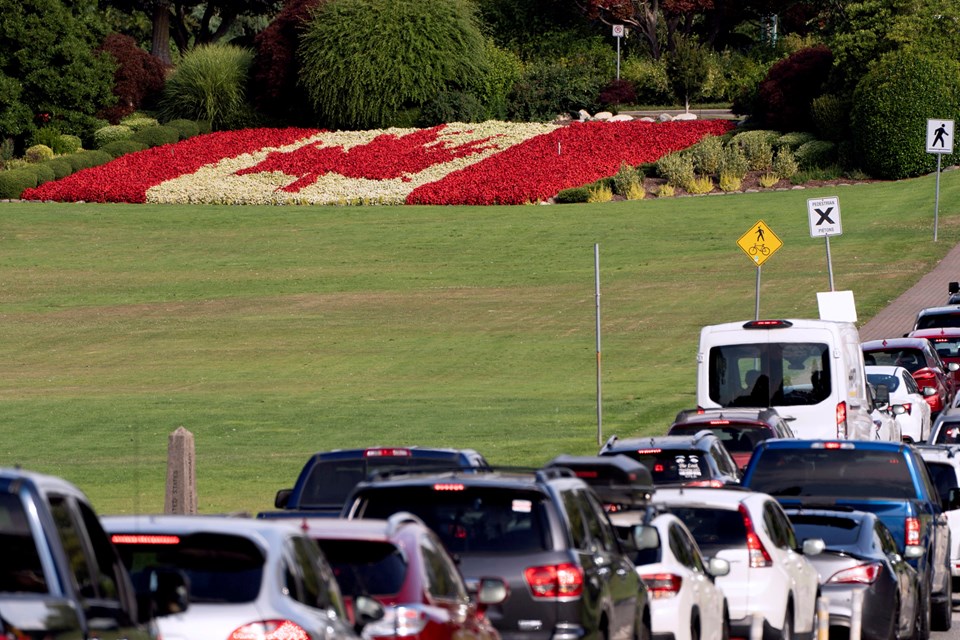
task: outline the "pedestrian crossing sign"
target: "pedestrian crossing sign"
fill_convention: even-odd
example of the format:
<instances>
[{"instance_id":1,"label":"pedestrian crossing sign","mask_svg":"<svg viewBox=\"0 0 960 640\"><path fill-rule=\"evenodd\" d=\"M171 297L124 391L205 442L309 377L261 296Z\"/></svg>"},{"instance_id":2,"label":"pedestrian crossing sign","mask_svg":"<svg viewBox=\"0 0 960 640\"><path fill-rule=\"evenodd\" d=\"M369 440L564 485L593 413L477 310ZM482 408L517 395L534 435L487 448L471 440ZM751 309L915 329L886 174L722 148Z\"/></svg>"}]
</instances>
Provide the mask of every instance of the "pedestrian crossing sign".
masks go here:
<instances>
[{"instance_id":1,"label":"pedestrian crossing sign","mask_svg":"<svg viewBox=\"0 0 960 640\"><path fill-rule=\"evenodd\" d=\"M764 221L760 220L738 239L737 244L758 268L782 246L782 242Z\"/></svg>"},{"instance_id":2,"label":"pedestrian crossing sign","mask_svg":"<svg viewBox=\"0 0 960 640\"><path fill-rule=\"evenodd\" d=\"M949 154L953 152L954 146L953 138L954 128L954 120L945 120L927 119L927 125L926 148L927 153L944 154Z\"/></svg>"}]
</instances>

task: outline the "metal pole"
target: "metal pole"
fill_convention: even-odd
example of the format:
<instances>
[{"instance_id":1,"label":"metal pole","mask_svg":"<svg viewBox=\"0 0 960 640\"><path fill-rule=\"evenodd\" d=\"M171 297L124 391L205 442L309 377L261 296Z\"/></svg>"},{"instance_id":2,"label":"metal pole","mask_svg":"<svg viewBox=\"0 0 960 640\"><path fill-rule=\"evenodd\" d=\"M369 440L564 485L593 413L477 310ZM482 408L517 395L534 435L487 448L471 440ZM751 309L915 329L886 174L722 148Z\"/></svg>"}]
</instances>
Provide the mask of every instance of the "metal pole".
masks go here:
<instances>
[{"instance_id":1,"label":"metal pole","mask_svg":"<svg viewBox=\"0 0 960 640\"><path fill-rule=\"evenodd\" d=\"M617 66L616 79L620 81L620 56L621 58L620 49L620 43L621 37L616 37L617 45Z\"/></svg>"},{"instance_id":2,"label":"metal pole","mask_svg":"<svg viewBox=\"0 0 960 640\"><path fill-rule=\"evenodd\" d=\"M755 320L760 320L760 294L761 272L761 266L758 264L756 274L756 282L755 305Z\"/></svg>"},{"instance_id":3,"label":"metal pole","mask_svg":"<svg viewBox=\"0 0 960 640\"><path fill-rule=\"evenodd\" d=\"M594 250L595 264L596 330L596 378L597 400L597 446L602 445L602 394L601 371L601 334L600 311L600 274L599 251L599 244L595 244Z\"/></svg>"},{"instance_id":4,"label":"metal pole","mask_svg":"<svg viewBox=\"0 0 960 640\"><path fill-rule=\"evenodd\" d=\"M937 172L936 181L935 204L935 212L934 235L933 239L935 243L938 239L938 217L939 203L940 179L942 156L944 154L938 153L937 156Z\"/></svg>"},{"instance_id":5,"label":"metal pole","mask_svg":"<svg viewBox=\"0 0 960 640\"><path fill-rule=\"evenodd\" d=\"M834 284L834 278L832 268L832 260L830 246L829 236L824 236L825 240L827 265L829 276L829 286L831 292L835 291Z\"/></svg>"},{"instance_id":6,"label":"metal pole","mask_svg":"<svg viewBox=\"0 0 960 640\"><path fill-rule=\"evenodd\" d=\"M863 603L864 595L863 591L853 591L852 597L849 636L849 640L861 640Z\"/></svg>"}]
</instances>

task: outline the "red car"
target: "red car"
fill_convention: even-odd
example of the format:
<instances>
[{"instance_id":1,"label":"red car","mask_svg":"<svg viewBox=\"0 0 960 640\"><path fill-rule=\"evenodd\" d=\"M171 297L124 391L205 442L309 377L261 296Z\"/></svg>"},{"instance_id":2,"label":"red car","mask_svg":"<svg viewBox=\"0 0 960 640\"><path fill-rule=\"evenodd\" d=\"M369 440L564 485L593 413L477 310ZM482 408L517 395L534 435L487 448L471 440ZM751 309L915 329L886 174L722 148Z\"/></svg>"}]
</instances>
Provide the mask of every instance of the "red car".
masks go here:
<instances>
[{"instance_id":1,"label":"red car","mask_svg":"<svg viewBox=\"0 0 960 640\"><path fill-rule=\"evenodd\" d=\"M948 366L952 363L958 364L958 369L951 371L958 388L960 388L960 327L939 328L916 330L908 334L908 337L926 338L932 342L937 353L943 362Z\"/></svg>"},{"instance_id":2,"label":"red car","mask_svg":"<svg viewBox=\"0 0 960 640\"><path fill-rule=\"evenodd\" d=\"M906 337L869 341L861 344L866 365L881 365L902 366L910 372L931 408L931 414L935 417L943 410L951 406L956 392L957 384L953 374L960 366L955 363L945 364L940 357L929 339L920 337Z\"/></svg>"},{"instance_id":3,"label":"red car","mask_svg":"<svg viewBox=\"0 0 960 640\"><path fill-rule=\"evenodd\" d=\"M717 408L713 409L680 410L666 435L692 435L706 428L715 434L733 458L738 468L744 469L756 445L761 441L772 438L792 438L796 437L786 420L773 408Z\"/></svg>"},{"instance_id":4,"label":"red car","mask_svg":"<svg viewBox=\"0 0 960 640\"><path fill-rule=\"evenodd\" d=\"M290 523L301 527L317 542L333 569L348 608L352 609L355 596L366 595L374 598L384 606L385 614L382 619L367 623L362 629L365 640L498 640L501 636L484 613L487 606L504 601L509 593L505 582L497 578L481 579L472 598L456 564L439 539L420 519L410 513L400 512L386 520L372 519L351 520L324 518L310 518ZM353 612L354 619L362 617L362 612Z\"/></svg>"}]
</instances>

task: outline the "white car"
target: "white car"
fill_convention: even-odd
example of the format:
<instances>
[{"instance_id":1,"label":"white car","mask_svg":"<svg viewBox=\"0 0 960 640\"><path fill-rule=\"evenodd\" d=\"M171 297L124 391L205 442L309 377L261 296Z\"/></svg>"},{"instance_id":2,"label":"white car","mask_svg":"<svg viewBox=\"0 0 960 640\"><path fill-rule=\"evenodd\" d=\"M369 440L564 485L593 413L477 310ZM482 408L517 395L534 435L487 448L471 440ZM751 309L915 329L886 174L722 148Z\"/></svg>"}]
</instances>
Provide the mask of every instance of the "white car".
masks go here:
<instances>
[{"instance_id":1,"label":"white car","mask_svg":"<svg viewBox=\"0 0 960 640\"><path fill-rule=\"evenodd\" d=\"M925 462L940 498L942 507L947 518L951 534L950 539L950 564L955 590L960 586L960 487L960 445L923 445L916 448Z\"/></svg>"},{"instance_id":2,"label":"white car","mask_svg":"<svg viewBox=\"0 0 960 640\"><path fill-rule=\"evenodd\" d=\"M314 541L303 531L280 523L231 517L187 516L117 516L100 518L131 575L144 568L157 565L181 570L188 578L190 606L184 611L158 619L160 635L165 640L196 640L258 638L279 638L325 640L343 640L357 637L347 617L340 591L332 570ZM384 611L377 603L370 601L370 610Z\"/></svg>"},{"instance_id":3,"label":"white car","mask_svg":"<svg viewBox=\"0 0 960 640\"><path fill-rule=\"evenodd\" d=\"M913 443L926 442L929 437L931 424L931 412L930 407L910 372L902 367L878 365L867 365L865 368L869 382L875 386L885 385L890 395L890 404L893 405L895 418L900 427L902 438Z\"/></svg>"},{"instance_id":4,"label":"white car","mask_svg":"<svg viewBox=\"0 0 960 640\"><path fill-rule=\"evenodd\" d=\"M764 637L790 638L815 634L817 627L817 599L819 592L819 578L816 570L803 555L815 555L823 550L824 542L818 539L805 540L801 550L790 521L777 501L769 495L738 488L659 488L652 498L653 505L667 508L684 522L704 555L727 560L730 572L715 579L726 597L730 619L730 636L749 638L756 613L762 621Z\"/></svg>"},{"instance_id":5,"label":"white car","mask_svg":"<svg viewBox=\"0 0 960 640\"><path fill-rule=\"evenodd\" d=\"M619 531L630 538L638 552L633 559L638 573L647 586L651 617L651 631L654 637L671 637L675 640L727 640L729 636L729 616L724 594L713 580L730 572L729 562L716 557L705 561L695 541L686 526L672 513L659 513L648 519L646 510L630 510L611 513L610 520Z\"/></svg>"}]
</instances>

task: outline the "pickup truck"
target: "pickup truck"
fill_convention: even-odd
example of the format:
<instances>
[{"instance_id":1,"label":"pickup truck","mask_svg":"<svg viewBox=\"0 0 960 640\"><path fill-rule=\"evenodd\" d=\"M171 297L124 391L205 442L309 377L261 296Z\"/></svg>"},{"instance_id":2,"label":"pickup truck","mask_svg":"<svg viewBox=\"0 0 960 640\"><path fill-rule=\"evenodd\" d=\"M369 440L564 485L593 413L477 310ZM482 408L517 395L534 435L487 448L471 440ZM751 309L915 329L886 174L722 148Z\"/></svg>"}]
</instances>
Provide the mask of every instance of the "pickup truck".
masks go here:
<instances>
[{"instance_id":1,"label":"pickup truck","mask_svg":"<svg viewBox=\"0 0 960 640\"><path fill-rule=\"evenodd\" d=\"M347 498L357 484L378 474L405 472L432 471L477 468L489 468L489 464L482 455L471 449L428 448L415 446L405 447L388 447L379 446L359 449L347 449L318 452L309 459L301 471L294 487L277 491L274 506L281 511L260 512L257 518L322 517L338 517Z\"/></svg>"},{"instance_id":2,"label":"pickup truck","mask_svg":"<svg viewBox=\"0 0 960 640\"><path fill-rule=\"evenodd\" d=\"M782 439L762 442L755 450L742 479L743 486L772 495L786 508L808 508L869 511L875 513L892 533L903 556L917 569L921 586L921 602L925 612L921 637L926 638L931 630L948 630L951 625L952 603L952 583L950 567L950 529L943 507L925 463L912 445L902 443L846 440L836 441Z\"/></svg>"},{"instance_id":3,"label":"pickup truck","mask_svg":"<svg viewBox=\"0 0 960 640\"><path fill-rule=\"evenodd\" d=\"M186 582L167 572L138 575L144 588L139 594L85 495L72 484L59 478L15 469L0 469L0 632L0 638L55 639L145 640L156 637L155 615L187 607Z\"/></svg>"}]
</instances>

